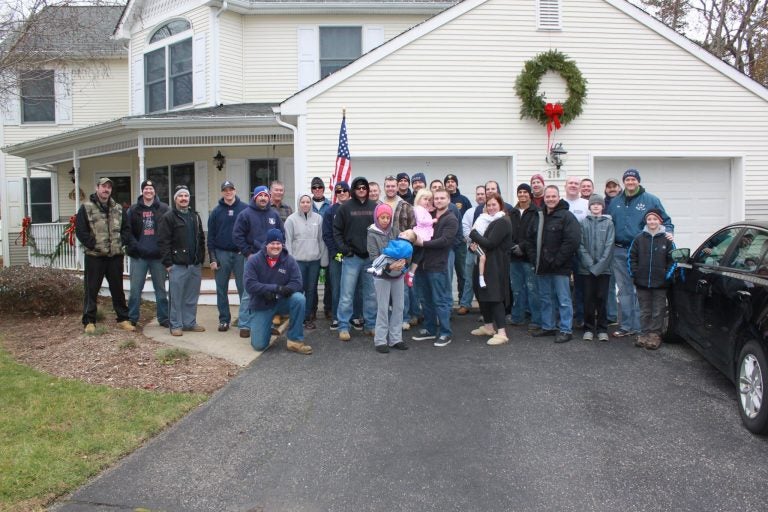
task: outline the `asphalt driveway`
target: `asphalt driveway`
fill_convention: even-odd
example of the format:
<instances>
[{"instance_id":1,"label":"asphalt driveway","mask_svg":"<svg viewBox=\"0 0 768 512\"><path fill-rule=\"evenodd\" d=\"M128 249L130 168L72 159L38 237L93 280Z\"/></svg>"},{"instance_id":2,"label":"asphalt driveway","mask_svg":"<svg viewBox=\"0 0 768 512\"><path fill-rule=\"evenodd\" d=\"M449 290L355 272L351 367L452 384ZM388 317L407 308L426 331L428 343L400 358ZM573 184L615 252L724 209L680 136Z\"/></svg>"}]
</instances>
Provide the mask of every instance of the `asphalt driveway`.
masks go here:
<instances>
[{"instance_id":1,"label":"asphalt driveway","mask_svg":"<svg viewBox=\"0 0 768 512\"><path fill-rule=\"evenodd\" d=\"M465 333L477 325L475 317L454 318L454 343L444 348L433 348L429 342L410 342L411 350L383 355L374 351L371 339L354 332L351 343L339 342L323 320L309 338L316 353L303 357L281 349L268 351L202 407L54 508L66 511L83 510L248 511L314 511L691 510L765 510L768 506L768 440L751 435L740 425L734 387L686 345L666 345L654 353L635 348L625 339L607 343L574 341L563 345L527 337L522 329L514 329L511 344L493 348Z\"/></svg>"}]
</instances>

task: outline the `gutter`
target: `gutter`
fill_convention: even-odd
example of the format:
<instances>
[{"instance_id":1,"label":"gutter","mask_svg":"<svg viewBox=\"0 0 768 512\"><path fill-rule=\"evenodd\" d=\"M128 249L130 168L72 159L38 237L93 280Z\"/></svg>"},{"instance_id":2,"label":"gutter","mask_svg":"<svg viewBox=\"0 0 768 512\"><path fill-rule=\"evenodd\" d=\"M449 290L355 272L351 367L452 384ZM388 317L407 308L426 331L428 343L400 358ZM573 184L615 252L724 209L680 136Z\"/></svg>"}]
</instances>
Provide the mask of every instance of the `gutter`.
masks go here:
<instances>
[{"instance_id":1,"label":"gutter","mask_svg":"<svg viewBox=\"0 0 768 512\"><path fill-rule=\"evenodd\" d=\"M212 55L214 56L215 64L212 71L212 90L211 107L221 103L220 68L221 59L219 58L220 54L221 24L220 17L228 8L228 1L224 0L220 8L214 14L212 50Z\"/></svg>"},{"instance_id":2,"label":"gutter","mask_svg":"<svg viewBox=\"0 0 768 512\"><path fill-rule=\"evenodd\" d=\"M425 2L392 0L394 1L379 1L371 0L356 2L333 1L321 2L305 2L298 0L288 0L280 2L267 2L243 0L229 0L229 10L242 14L348 14L435 14L455 5L458 1L447 1ZM222 4L221 0L214 0L206 4L213 7Z\"/></svg>"}]
</instances>

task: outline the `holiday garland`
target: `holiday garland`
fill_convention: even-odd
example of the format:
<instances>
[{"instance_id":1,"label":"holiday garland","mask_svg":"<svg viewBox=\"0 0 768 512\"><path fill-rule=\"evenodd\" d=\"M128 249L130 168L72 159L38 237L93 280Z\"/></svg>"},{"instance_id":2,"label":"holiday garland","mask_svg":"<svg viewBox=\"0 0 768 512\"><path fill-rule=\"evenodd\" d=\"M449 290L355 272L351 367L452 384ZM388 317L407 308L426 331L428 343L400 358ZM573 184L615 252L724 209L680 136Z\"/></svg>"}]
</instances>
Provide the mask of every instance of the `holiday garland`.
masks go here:
<instances>
[{"instance_id":1,"label":"holiday garland","mask_svg":"<svg viewBox=\"0 0 768 512\"><path fill-rule=\"evenodd\" d=\"M542 125L547 125L554 122L557 128L570 122L581 114L587 91L587 83L574 61L568 59L566 55L556 50L550 50L526 62L523 70L516 80L515 89L518 96L521 100L521 119L526 117L537 120ZM542 96L538 91L543 75L550 70L556 72L565 80L569 97L563 104L547 104Z\"/></svg>"},{"instance_id":2,"label":"holiday garland","mask_svg":"<svg viewBox=\"0 0 768 512\"><path fill-rule=\"evenodd\" d=\"M31 250L31 255L48 259L51 263L59 257L65 245L74 246L75 234L75 228L76 216L71 216L68 225L53 252L49 253L43 253L39 252L35 239L31 233L31 217L24 217L22 221L22 230L20 234L21 242L22 247L29 246ZM18 237L17 239L15 243L18 243Z\"/></svg>"}]
</instances>

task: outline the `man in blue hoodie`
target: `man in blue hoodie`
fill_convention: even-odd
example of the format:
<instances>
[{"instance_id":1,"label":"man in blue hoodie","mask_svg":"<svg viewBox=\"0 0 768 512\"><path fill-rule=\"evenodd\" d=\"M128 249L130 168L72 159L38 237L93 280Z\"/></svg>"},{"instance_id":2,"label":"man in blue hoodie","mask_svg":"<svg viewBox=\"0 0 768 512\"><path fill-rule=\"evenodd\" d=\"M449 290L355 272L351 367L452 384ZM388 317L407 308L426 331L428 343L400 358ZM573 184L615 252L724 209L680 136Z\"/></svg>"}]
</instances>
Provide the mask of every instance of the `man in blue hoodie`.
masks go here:
<instances>
[{"instance_id":1,"label":"man in blue hoodie","mask_svg":"<svg viewBox=\"0 0 768 512\"><path fill-rule=\"evenodd\" d=\"M278 212L271 207L271 199L269 188L265 186L257 186L254 190L252 199L247 208L240 212L236 218L233 233L233 241L243 256L248 259L261 250L264 245L267 233L270 229L277 229L284 233L283 225ZM239 334L241 338L250 338L251 334L248 324L241 324ZM249 295L246 287L241 300L241 310L248 310Z\"/></svg>"},{"instance_id":2,"label":"man in blue hoodie","mask_svg":"<svg viewBox=\"0 0 768 512\"><path fill-rule=\"evenodd\" d=\"M151 180L146 180L141 183L141 195L135 204L130 207L127 212L127 219L129 231L125 238L126 252L130 258L130 295L128 303L130 323L135 326L139 320L141 295L146 281L147 271L151 275L156 301L156 314L158 323L164 327L168 327L168 302L165 286L166 271L160 258L160 252L157 240L157 230L159 219L169 210L169 206L157 199L154 184Z\"/></svg>"},{"instance_id":3,"label":"man in blue hoodie","mask_svg":"<svg viewBox=\"0 0 768 512\"><path fill-rule=\"evenodd\" d=\"M272 318L276 314L289 314L289 325L287 333L287 350L309 356L312 352L312 347L304 343L303 323L305 316L306 299L303 293L302 277L297 263L284 247L284 236L281 230L272 227L265 235L262 249L248 259L245 269L245 286L250 298L249 306L251 310L250 324L251 344L255 350L262 351L271 346L270 342Z\"/></svg>"},{"instance_id":4,"label":"man in blue hoodie","mask_svg":"<svg viewBox=\"0 0 768 512\"><path fill-rule=\"evenodd\" d=\"M628 262L628 251L635 237L643 230L645 214L652 209L658 209L662 216L662 223L665 227L666 237L671 241L674 227L659 198L649 193L640 185L641 178L638 169L629 169L624 172L622 179L624 186L624 191L610 202L608 213L613 220L615 228L615 243L612 268L618 290L618 297L621 321L620 328L612 334L616 337L633 336L640 332L640 308L633 280L629 273Z\"/></svg>"},{"instance_id":5,"label":"man in blue hoodie","mask_svg":"<svg viewBox=\"0 0 768 512\"><path fill-rule=\"evenodd\" d=\"M217 304L219 320L218 332L224 332L228 330L231 322L228 294L230 275L234 273L236 287L241 301L238 323L248 327L248 310L242 304L243 290L243 277L245 258L238 248L233 239L233 233L235 221L238 215L248 207L236 194L236 187L231 181L227 180L221 184L221 198L218 204L212 211L208 220L208 248L211 270L215 271L215 279L217 294Z\"/></svg>"}]
</instances>

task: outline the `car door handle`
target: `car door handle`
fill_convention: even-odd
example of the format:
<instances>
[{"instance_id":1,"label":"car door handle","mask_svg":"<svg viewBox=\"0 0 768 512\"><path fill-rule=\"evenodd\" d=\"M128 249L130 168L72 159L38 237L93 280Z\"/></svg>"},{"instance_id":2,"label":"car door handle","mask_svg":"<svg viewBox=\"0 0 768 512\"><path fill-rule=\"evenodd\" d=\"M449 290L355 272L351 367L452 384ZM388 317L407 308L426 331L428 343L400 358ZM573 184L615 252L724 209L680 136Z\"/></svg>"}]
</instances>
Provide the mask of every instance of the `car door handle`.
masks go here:
<instances>
[{"instance_id":1,"label":"car door handle","mask_svg":"<svg viewBox=\"0 0 768 512\"><path fill-rule=\"evenodd\" d=\"M709 282L705 279L699 279L696 284L697 291L700 291L709 287Z\"/></svg>"}]
</instances>

